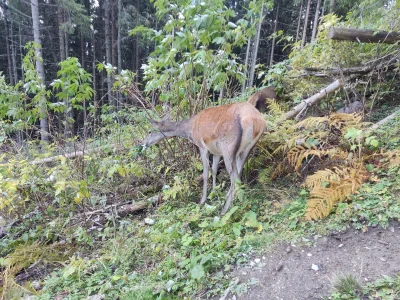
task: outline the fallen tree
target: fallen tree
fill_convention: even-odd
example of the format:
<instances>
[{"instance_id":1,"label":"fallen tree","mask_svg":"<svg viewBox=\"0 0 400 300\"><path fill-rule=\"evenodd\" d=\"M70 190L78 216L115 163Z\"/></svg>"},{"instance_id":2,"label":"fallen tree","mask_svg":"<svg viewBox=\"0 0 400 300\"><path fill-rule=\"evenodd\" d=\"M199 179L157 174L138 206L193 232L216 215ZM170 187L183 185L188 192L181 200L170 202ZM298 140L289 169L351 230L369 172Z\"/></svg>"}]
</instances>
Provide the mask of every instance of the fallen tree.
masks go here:
<instances>
[{"instance_id":1,"label":"fallen tree","mask_svg":"<svg viewBox=\"0 0 400 300\"><path fill-rule=\"evenodd\" d=\"M400 33L396 32L380 31L376 31L369 29L346 28L340 27L331 27L328 34L328 38L335 40L340 40L357 42L372 43L384 43L393 44L400 41Z\"/></svg>"},{"instance_id":2,"label":"fallen tree","mask_svg":"<svg viewBox=\"0 0 400 300\"><path fill-rule=\"evenodd\" d=\"M291 119L295 117L305 109L309 106L310 106L316 103L320 100L322 99L330 93L338 89L343 86L343 82L340 78L326 87L321 90L321 91L307 99L302 101L301 103L285 114L285 119Z\"/></svg>"}]
</instances>

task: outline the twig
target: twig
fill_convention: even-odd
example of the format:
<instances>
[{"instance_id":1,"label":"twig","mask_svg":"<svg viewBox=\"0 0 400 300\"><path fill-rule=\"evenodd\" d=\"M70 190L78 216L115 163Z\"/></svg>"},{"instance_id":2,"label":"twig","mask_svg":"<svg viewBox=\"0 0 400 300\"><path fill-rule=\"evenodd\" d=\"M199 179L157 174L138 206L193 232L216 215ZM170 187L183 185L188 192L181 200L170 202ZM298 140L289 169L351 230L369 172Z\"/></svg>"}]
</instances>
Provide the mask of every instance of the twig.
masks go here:
<instances>
[{"instance_id":1,"label":"twig","mask_svg":"<svg viewBox=\"0 0 400 300\"><path fill-rule=\"evenodd\" d=\"M237 277L233 284L228 287L225 291L223 295L219 300L225 300L229 294L231 290L232 289L239 283L240 279L238 278Z\"/></svg>"}]
</instances>

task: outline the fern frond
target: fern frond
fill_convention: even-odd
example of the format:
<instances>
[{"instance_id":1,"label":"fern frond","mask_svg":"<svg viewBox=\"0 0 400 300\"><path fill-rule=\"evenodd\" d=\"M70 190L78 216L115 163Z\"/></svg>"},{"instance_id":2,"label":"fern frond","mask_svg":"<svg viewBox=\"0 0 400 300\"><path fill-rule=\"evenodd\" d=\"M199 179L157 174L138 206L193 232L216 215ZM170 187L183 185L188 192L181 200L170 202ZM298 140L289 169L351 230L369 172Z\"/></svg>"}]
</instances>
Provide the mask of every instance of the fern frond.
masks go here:
<instances>
[{"instance_id":1,"label":"fern frond","mask_svg":"<svg viewBox=\"0 0 400 300\"><path fill-rule=\"evenodd\" d=\"M313 189L319 187L321 187L323 181L324 182L330 182L335 181L339 182L340 180L340 176L336 173L333 171L329 169L324 169L326 170L322 170L318 171L314 174L307 177L304 183L304 186L309 189Z\"/></svg>"},{"instance_id":2,"label":"fern frond","mask_svg":"<svg viewBox=\"0 0 400 300\"><path fill-rule=\"evenodd\" d=\"M328 123L329 119L328 117L310 117L301 121L296 124L296 128L300 128L305 127L307 128L312 127L316 127L324 123Z\"/></svg>"},{"instance_id":3,"label":"fern frond","mask_svg":"<svg viewBox=\"0 0 400 300\"><path fill-rule=\"evenodd\" d=\"M342 169L335 167L334 170L326 170L320 171L306 179L305 185L313 188L310 194L310 198L307 204L306 219L309 220L315 219L313 220L321 219L328 216L335 204L343 201L350 195L356 192L363 183L367 180L369 176L364 168L346 168ZM321 185L322 181L326 181L329 183L329 187L322 187Z\"/></svg>"},{"instance_id":4,"label":"fern frond","mask_svg":"<svg viewBox=\"0 0 400 300\"><path fill-rule=\"evenodd\" d=\"M334 187L324 188L321 187L315 190L311 193L310 198L307 203L307 210L305 216L306 220L315 220L322 219L329 215L333 208L335 204L341 202L347 198L352 192L352 185L348 183Z\"/></svg>"},{"instance_id":5,"label":"fern frond","mask_svg":"<svg viewBox=\"0 0 400 300\"><path fill-rule=\"evenodd\" d=\"M357 128L361 128L362 124L362 117L360 114L352 113L354 114L339 113L335 113L329 116L329 124L331 129L333 127L339 130L343 133L345 133L347 129L353 127Z\"/></svg>"},{"instance_id":6,"label":"fern frond","mask_svg":"<svg viewBox=\"0 0 400 300\"><path fill-rule=\"evenodd\" d=\"M269 110L271 111L273 115L281 117L282 116L286 113L285 112L279 103L274 99L268 99L270 98L266 99L266 100L268 104Z\"/></svg>"},{"instance_id":7,"label":"fern frond","mask_svg":"<svg viewBox=\"0 0 400 300\"><path fill-rule=\"evenodd\" d=\"M330 158L336 158L343 159L347 157L347 153L342 150L338 148L334 148L325 150L320 150L313 146L306 148L309 146L296 146L290 150L287 156L289 164L297 171L299 170L302 164L303 160L311 156L316 156L320 158L327 156Z\"/></svg>"}]
</instances>

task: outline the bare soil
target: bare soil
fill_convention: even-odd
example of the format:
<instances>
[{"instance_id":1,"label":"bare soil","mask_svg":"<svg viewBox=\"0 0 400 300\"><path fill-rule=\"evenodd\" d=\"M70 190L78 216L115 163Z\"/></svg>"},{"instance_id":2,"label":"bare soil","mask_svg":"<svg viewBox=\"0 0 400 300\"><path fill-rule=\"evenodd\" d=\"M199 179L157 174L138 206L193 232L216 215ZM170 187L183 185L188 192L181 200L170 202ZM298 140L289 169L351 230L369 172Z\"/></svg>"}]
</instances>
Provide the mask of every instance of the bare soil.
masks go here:
<instances>
[{"instance_id":1,"label":"bare soil","mask_svg":"<svg viewBox=\"0 0 400 300\"><path fill-rule=\"evenodd\" d=\"M281 245L267 254L254 256L247 266L236 270L241 284L252 281L259 281L254 285L250 285L247 293L239 296L230 294L226 299L253 300L264 299L262 300L275 299L285 300L320 299L329 296L332 291L332 284L338 276L352 274L363 284L374 281L384 275L393 276L400 272L400 224L394 221L386 230L380 227L370 228L365 233L351 228L346 233L338 233L323 237L312 237L316 244L311 247L301 247L291 244Z\"/></svg>"}]
</instances>

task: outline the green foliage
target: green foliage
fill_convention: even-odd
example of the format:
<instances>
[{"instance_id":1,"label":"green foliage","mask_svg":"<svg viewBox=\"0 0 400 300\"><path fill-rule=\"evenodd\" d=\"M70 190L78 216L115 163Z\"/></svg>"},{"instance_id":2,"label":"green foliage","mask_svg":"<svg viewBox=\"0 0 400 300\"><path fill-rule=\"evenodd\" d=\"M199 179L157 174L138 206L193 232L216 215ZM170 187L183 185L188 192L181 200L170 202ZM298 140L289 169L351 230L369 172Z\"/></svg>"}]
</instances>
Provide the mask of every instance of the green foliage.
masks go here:
<instances>
[{"instance_id":1,"label":"green foliage","mask_svg":"<svg viewBox=\"0 0 400 300\"><path fill-rule=\"evenodd\" d=\"M171 104L178 108L186 114L207 106L208 96L208 91L218 91L230 87L232 82L241 82L245 81L244 67L235 53L237 48L243 46L249 37L255 33L255 23L251 24L247 19L233 20L236 16L234 11L224 5L223 0L202 2L194 4L190 1L181 1L177 3L166 1L154 1L158 18L169 18L161 30L151 31L142 26L132 30L131 35L140 32L155 41L157 47L148 60L143 66L146 83L146 92L158 90L161 94L160 100ZM251 1L248 17L258 8L259 2ZM273 2L269 1L268 6Z\"/></svg>"},{"instance_id":2,"label":"green foliage","mask_svg":"<svg viewBox=\"0 0 400 300\"><path fill-rule=\"evenodd\" d=\"M30 125L34 124L41 117L39 105L44 105L44 111L46 111L46 102L41 99L47 99L50 95L50 91L47 91L45 85L39 77L35 68L37 57L35 51L36 43L30 42L25 46L26 54L23 60L22 67L24 76L23 81L19 81L15 86L7 84L4 76L0 74L0 120L6 121L0 124L3 129L8 133L23 129Z\"/></svg>"},{"instance_id":3,"label":"green foliage","mask_svg":"<svg viewBox=\"0 0 400 300\"><path fill-rule=\"evenodd\" d=\"M82 68L77 58L73 57L70 57L59 63L60 69L57 73L58 78L51 83L53 90L58 90L58 93L55 95L61 102L51 104L50 107L56 112L63 112L67 109L71 110L72 108L82 110L83 108L82 103L91 99L94 94L91 84L91 75Z\"/></svg>"},{"instance_id":4,"label":"green foliage","mask_svg":"<svg viewBox=\"0 0 400 300\"><path fill-rule=\"evenodd\" d=\"M216 206L201 207L197 204L187 203L181 206L175 201L161 206L151 218L155 221L153 225L144 225L139 221L121 223L115 233L115 237L108 240L106 247L107 251L97 259L87 260L72 258L70 264L47 279L43 294L39 299L47 299L68 287L70 291L71 299L78 299L87 293L92 294L101 293L113 298L132 293L148 295L149 299L156 296L167 297L175 295L193 295L202 288L209 287L211 295L221 290L224 274L230 269L230 265L235 261L239 262L243 260L241 253L250 249L247 240L253 235L258 233L253 229L259 225L255 213L244 213L244 209L235 206L222 218L216 216ZM107 278L110 283L97 284ZM141 250L145 245L146 251ZM126 237L135 234L131 237Z\"/></svg>"}]
</instances>

